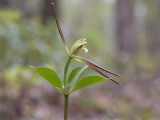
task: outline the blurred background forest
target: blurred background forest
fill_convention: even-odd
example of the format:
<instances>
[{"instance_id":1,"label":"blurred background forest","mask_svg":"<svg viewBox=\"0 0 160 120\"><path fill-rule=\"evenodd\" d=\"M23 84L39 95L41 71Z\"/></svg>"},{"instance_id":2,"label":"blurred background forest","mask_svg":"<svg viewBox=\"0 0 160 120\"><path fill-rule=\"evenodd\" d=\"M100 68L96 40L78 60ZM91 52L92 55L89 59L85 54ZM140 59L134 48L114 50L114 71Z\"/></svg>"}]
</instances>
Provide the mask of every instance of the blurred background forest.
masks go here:
<instances>
[{"instance_id":1,"label":"blurred background forest","mask_svg":"<svg viewBox=\"0 0 160 120\"><path fill-rule=\"evenodd\" d=\"M160 0L54 0L61 26L67 41L69 47L77 40L81 38L87 38L88 43L86 46L89 50L88 55L82 54L104 67L121 75L123 79L119 80L122 85L118 86L110 81L104 82L78 91L71 95L69 106L69 120L160 120ZM45 80L33 70L29 66L50 66L56 69L63 79L63 69L67 57L58 33L51 6L51 0L0 0L0 120L63 120L63 97ZM82 65L73 61L72 66L76 64ZM96 72L90 70L91 74Z\"/></svg>"}]
</instances>

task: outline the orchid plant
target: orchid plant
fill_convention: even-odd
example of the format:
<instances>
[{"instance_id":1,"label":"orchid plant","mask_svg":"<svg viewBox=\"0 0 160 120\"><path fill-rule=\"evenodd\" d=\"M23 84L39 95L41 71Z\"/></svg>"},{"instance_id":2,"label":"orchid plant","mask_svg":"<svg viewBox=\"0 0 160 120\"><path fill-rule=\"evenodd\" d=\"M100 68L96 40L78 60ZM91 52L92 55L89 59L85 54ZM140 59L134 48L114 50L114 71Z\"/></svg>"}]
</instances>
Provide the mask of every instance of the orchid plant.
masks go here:
<instances>
[{"instance_id":1,"label":"orchid plant","mask_svg":"<svg viewBox=\"0 0 160 120\"><path fill-rule=\"evenodd\" d=\"M68 99L70 94L80 89L96 83L104 81L109 79L110 80L119 85L120 85L119 82L116 81L105 74L104 72L108 73L115 76L120 77L119 75L112 72L102 67L91 61L90 60L80 56L77 56L77 54L83 49L87 54L88 50L85 46L86 42L87 43L85 38L83 38L75 42L69 51L62 31L56 14L54 3L52 3L53 11L57 26L58 30L64 46L68 55L68 59L64 68L64 78L63 83L60 79L58 75L53 69L46 67L31 67L33 68L43 77L51 83L56 89L59 93L63 94L65 98L64 113L64 120L67 120L68 112ZM85 64L85 66L81 66L73 69L67 78L67 73L71 60L75 60L84 64ZM93 69L95 71L102 75L103 77L95 75L91 76L87 76L81 79L80 79L82 74L88 67Z\"/></svg>"}]
</instances>

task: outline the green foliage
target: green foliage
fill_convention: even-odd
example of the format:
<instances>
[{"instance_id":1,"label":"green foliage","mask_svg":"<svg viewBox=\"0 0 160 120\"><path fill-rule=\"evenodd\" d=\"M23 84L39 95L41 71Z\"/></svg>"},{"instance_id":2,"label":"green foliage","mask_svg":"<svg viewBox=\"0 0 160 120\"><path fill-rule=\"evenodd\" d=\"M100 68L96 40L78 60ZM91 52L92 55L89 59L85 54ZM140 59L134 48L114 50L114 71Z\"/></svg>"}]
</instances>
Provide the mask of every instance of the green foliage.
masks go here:
<instances>
[{"instance_id":1,"label":"green foliage","mask_svg":"<svg viewBox=\"0 0 160 120\"><path fill-rule=\"evenodd\" d=\"M3 76L1 76L2 78L0 78L2 80L3 77L3 80L4 78L8 86L9 85L11 87L17 86L21 86L23 84L31 85L31 86L36 84L42 81L40 77L38 76L40 75L36 75L29 69L27 68L29 67L25 67L20 65L16 65L12 66L9 66L11 67L4 70L1 72L0 73Z\"/></svg>"},{"instance_id":2,"label":"green foliage","mask_svg":"<svg viewBox=\"0 0 160 120\"><path fill-rule=\"evenodd\" d=\"M80 89L88 86L93 84L107 80L106 78L98 76L88 76L80 80L73 90L70 92L73 92Z\"/></svg>"},{"instance_id":3,"label":"green foliage","mask_svg":"<svg viewBox=\"0 0 160 120\"><path fill-rule=\"evenodd\" d=\"M73 69L69 76L68 80L68 84L72 85L71 86L71 90L73 90L73 89L79 81L80 79L81 74L85 71L88 66L80 66L82 67L78 67L74 69Z\"/></svg>"},{"instance_id":4,"label":"green foliage","mask_svg":"<svg viewBox=\"0 0 160 120\"><path fill-rule=\"evenodd\" d=\"M42 76L51 83L54 87L61 88L62 88L62 85L59 77L55 71L49 68L45 67L31 67L33 68Z\"/></svg>"},{"instance_id":5,"label":"green foliage","mask_svg":"<svg viewBox=\"0 0 160 120\"><path fill-rule=\"evenodd\" d=\"M53 49L56 48L57 44L54 44L54 40L57 36L55 30L56 26L54 21L52 22L48 25L43 25L39 19L33 17L32 19L23 19L21 13L17 11L12 10L2 10L4 11L0 11L0 61L1 67L6 67L9 65L13 65L17 63L21 65L35 65L42 64L44 61L49 60L51 61L53 59L52 54L57 50Z\"/></svg>"},{"instance_id":6,"label":"green foliage","mask_svg":"<svg viewBox=\"0 0 160 120\"><path fill-rule=\"evenodd\" d=\"M15 21L20 19L21 15L19 11L3 10L1 10L0 13L0 21Z\"/></svg>"},{"instance_id":7,"label":"green foliage","mask_svg":"<svg viewBox=\"0 0 160 120\"><path fill-rule=\"evenodd\" d=\"M73 69L69 76L68 81L68 85L66 86L62 86L61 80L59 78L58 74L53 70L49 68L45 67L31 67L33 68L42 76L47 80L56 88L59 93L66 95L68 95L75 91L88 86L93 84L107 80L106 78L98 76L88 76L80 80L80 77L82 73L86 70L87 66L80 66L82 67L78 67L74 69Z\"/></svg>"}]
</instances>

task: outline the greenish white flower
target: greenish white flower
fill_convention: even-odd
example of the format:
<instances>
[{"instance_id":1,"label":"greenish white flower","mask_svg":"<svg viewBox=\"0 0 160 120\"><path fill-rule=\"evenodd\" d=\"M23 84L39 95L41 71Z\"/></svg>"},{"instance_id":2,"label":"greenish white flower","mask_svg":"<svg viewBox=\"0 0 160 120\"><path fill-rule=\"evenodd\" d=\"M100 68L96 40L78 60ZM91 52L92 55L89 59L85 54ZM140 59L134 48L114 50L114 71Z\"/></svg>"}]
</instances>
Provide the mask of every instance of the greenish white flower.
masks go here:
<instances>
[{"instance_id":1,"label":"greenish white flower","mask_svg":"<svg viewBox=\"0 0 160 120\"><path fill-rule=\"evenodd\" d=\"M70 59L65 70L65 80L66 78L66 73L68 69L68 65L70 64L72 58L88 66L103 76L116 83L118 84L120 83L116 81L111 78L105 74L103 72L106 72L118 77L120 77L120 76L102 67L87 59L79 56L75 56L83 49L84 49L86 54L88 51L88 50L84 45L87 43L85 38L83 38L75 42L72 46L70 52L69 51L64 38L63 34L58 21L55 10L54 5L53 8L54 14L56 21L56 22L58 29L60 35L65 48L70 58ZM102 72L100 70L104 71Z\"/></svg>"},{"instance_id":2,"label":"greenish white flower","mask_svg":"<svg viewBox=\"0 0 160 120\"><path fill-rule=\"evenodd\" d=\"M70 52L70 56L75 55L76 55L83 49L84 49L86 54L88 51L88 49L83 45L87 43L85 38L83 38L79 40L74 43L71 48Z\"/></svg>"}]
</instances>

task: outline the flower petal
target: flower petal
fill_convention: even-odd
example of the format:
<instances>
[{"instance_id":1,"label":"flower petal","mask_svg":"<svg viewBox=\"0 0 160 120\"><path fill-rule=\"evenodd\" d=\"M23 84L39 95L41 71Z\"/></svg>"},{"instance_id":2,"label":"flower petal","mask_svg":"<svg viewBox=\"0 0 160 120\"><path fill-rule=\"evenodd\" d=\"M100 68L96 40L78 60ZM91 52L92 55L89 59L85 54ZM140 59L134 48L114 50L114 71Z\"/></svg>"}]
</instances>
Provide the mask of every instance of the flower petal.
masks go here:
<instances>
[{"instance_id":1,"label":"flower petal","mask_svg":"<svg viewBox=\"0 0 160 120\"><path fill-rule=\"evenodd\" d=\"M87 43L85 38L83 38L75 42L72 46L70 51L70 55L74 55L78 54L81 50L82 49L86 47L83 45Z\"/></svg>"}]
</instances>

